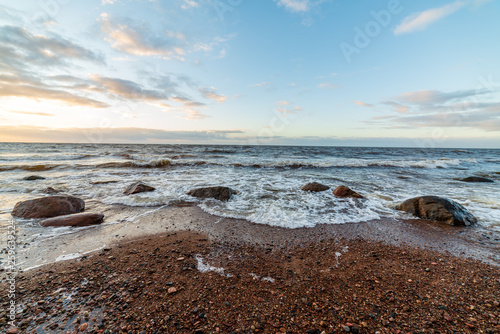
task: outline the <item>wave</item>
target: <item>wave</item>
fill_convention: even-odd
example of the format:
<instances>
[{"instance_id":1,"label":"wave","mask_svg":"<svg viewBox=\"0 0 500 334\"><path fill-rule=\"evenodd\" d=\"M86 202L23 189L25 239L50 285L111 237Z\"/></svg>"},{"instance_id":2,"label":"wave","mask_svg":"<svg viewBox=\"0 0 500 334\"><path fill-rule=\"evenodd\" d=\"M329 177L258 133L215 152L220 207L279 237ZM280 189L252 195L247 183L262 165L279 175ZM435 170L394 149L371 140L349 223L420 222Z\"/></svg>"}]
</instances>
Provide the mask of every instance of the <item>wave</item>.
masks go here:
<instances>
[{"instance_id":1,"label":"wave","mask_svg":"<svg viewBox=\"0 0 500 334\"><path fill-rule=\"evenodd\" d=\"M0 172L3 171L21 170L33 172L47 171L50 170L63 167L65 165L51 165L39 164L37 165L0 165Z\"/></svg>"},{"instance_id":2,"label":"wave","mask_svg":"<svg viewBox=\"0 0 500 334\"><path fill-rule=\"evenodd\" d=\"M143 161L135 161L115 162L111 162L99 164L94 167L98 168L154 168L161 168L166 167L171 165L173 163L168 159L155 159L157 160Z\"/></svg>"}]
</instances>

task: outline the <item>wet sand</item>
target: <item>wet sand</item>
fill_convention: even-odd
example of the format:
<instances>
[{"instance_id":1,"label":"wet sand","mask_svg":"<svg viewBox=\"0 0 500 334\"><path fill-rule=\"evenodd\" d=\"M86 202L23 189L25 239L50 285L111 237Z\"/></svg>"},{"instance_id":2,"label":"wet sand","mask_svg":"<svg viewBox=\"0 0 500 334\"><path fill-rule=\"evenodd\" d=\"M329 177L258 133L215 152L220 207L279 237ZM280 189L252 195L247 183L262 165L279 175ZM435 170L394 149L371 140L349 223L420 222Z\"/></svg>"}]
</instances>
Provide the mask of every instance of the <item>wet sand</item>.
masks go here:
<instances>
[{"instance_id":1,"label":"wet sand","mask_svg":"<svg viewBox=\"0 0 500 334\"><path fill-rule=\"evenodd\" d=\"M382 242L389 245L400 246L405 245L443 252L449 252L457 256L475 259L490 264L500 266L500 232L477 227L461 228L427 222L418 219L398 220L389 218L358 223L331 225L317 225L313 228L290 229L252 223L241 219L224 218L206 213L196 205L189 203L182 203L177 206L169 206L153 208L133 207L118 205L107 205L91 200L87 203L87 212L95 212L104 213L106 222L117 222L116 224L96 226L84 229L73 229L74 233L59 236L39 243L35 242L22 249L19 261L24 269L53 262L62 256L80 255L109 246L114 243L166 232L185 231L194 231L206 234L213 241L237 245L267 245L273 247L288 248L328 239L341 239L352 240L360 238L364 240Z\"/></svg>"}]
</instances>

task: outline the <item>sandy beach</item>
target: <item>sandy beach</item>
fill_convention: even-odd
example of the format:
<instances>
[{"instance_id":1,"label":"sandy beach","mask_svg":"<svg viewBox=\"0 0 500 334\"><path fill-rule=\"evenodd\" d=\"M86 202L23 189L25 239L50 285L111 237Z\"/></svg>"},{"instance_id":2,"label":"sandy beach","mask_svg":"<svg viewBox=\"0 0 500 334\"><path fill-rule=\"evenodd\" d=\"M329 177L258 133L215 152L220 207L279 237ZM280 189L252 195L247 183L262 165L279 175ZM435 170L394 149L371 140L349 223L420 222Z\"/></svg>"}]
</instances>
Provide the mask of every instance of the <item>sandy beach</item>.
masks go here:
<instances>
[{"instance_id":1,"label":"sandy beach","mask_svg":"<svg viewBox=\"0 0 500 334\"><path fill-rule=\"evenodd\" d=\"M16 281L18 311L16 318L19 333L343 333L497 333L500 329L498 246L497 235L478 228L457 228L416 220L384 220L342 225L319 225L313 228L289 229L256 224L241 220L213 216L188 203L141 212L144 208L134 208L129 211L118 205L111 206L89 201L89 209L98 209L109 217L137 217L133 222L92 228L83 233L55 239L46 249L45 261L52 262L64 243L66 253L80 252L79 258L49 264L18 274ZM2 329L9 329L5 312L0 320ZM2 290L8 289L5 280L0 286Z\"/></svg>"}]
</instances>

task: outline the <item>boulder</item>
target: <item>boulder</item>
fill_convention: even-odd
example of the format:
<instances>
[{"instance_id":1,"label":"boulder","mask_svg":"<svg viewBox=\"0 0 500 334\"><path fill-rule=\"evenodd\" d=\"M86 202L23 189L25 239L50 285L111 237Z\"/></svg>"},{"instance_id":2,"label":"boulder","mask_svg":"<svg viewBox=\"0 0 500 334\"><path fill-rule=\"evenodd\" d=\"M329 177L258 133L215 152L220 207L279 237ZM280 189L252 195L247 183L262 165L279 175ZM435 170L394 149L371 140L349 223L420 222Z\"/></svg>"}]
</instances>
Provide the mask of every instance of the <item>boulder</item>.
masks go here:
<instances>
[{"instance_id":1,"label":"boulder","mask_svg":"<svg viewBox=\"0 0 500 334\"><path fill-rule=\"evenodd\" d=\"M488 183L493 183L494 181L490 179L482 177L469 177L459 180L465 182L477 183L481 182Z\"/></svg>"},{"instance_id":2,"label":"boulder","mask_svg":"<svg viewBox=\"0 0 500 334\"><path fill-rule=\"evenodd\" d=\"M230 188L221 186L215 186L213 187L207 187L194 189L187 192L187 195L204 199L207 198L213 198L222 201L228 201L233 195L237 193L236 191Z\"/></svg>"},{"instance_id":3,"label":"boulder","mask_svg":"<svg viewBox=\"0 0 500 334\"><path fill-rule=\"evenodd\" d=\"M144 184L141 182L135 182L129 186L124 190L123 194L128 195L145 192L150 192L156 190L155 188Z\"/></svg>"},{"instance_id":4,"label":"boulder","mask_svg":"<svg viewBox=\"0 0 500 334\"><path fill-rule=\"evenodd\" d=\"M301 190L311 192L321 192L327 190L331 188L327 186L316 182L312 182L306 184L301 187Z\"/></svg>"},{"instance_id":5,"label":"boulder","mask_svg":"<svg viewBox=\"0 0 500 334\"><path fill-rule=\"evenodd\" d=\"M78 227L100 224L103 222L104 214L88 213L79 213L77 214L65 215L47 219L40 221L40 225L44 227L50 227L48 226L57 227L69 226Z\"/></svg>"},{"instance_id":6,"label":"boulder","mask_svg":"<svg viewBox=\"0 0 500 334\"><path fill-rule=\"evenodd\" d=\"M24 177L23 180L27 181L42 180L46 178L36 175L29 175L31 176Z\"/></svg>"},{"instance_id":7,"label":"boulder","mask_svg":"<svg viewBox=\"0 0 500 334\"><path fill-rule=\"evenodd\" d=\"M83 200L79 198L71 196L65 196L59 195L57 196L48 196L20 202L16 204L12 212L12 216L29 219L34 218L47 218L64 215L82 212L85 208L85 204Z\"/></svg>"},{"instance_id":8,"label":"boulder","mask_svg":"<svg viewBox=\"0 0 500 334\"><path fill-rule=\"evenodd\" d=\"M476 223L477 219L465 208L460 204L449 199L433 196L424 196L410 199L407 200L400 205L396 207L396 209L408 212L417 217L454 226L468 226Z\"/></svg>"},{"instance_id":9,"label":"boulder","mask_svg":"<svg viewBox=\"0 0 500 334\"><path fill-rule=\"evenodd\" d=\"M356 198L363 199L364 197L356 192L345 186L341 185L342 186L338 186L333 192L333 193L336 197L345 198Z\"/></svg>"},{"instance_id":10,"label":"boulder","mask_svg":"<svg viewBox=\"0 0 500 334\"><path fill-rule=\"evenodd\" d=\"M51 187L48 187L41 191L41 192L45 194L56 194L62 192L59 190L57 190Z\"/></svg>"}]
</instances>

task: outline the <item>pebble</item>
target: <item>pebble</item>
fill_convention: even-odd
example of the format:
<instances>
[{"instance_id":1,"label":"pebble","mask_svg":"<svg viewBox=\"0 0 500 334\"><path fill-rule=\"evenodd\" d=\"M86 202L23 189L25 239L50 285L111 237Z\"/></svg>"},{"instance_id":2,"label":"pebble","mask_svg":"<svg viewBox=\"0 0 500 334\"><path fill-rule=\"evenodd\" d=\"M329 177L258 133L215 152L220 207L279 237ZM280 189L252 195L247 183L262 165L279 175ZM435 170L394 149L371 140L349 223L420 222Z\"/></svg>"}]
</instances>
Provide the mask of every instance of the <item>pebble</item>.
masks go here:
<instances>
[{"instance_id":1,"label":"pebble","mask_svg":"<svg viewBox=\"0 0 500 334\"><path fill-rule=\"evenodd\" d=\"M344 325L343 328L345 332L350 332L350 327L346 325Z\"/></svg>"},{"instance_id":2,"label":"pebble","mask_svg":"<svg viewBox=\"0 0 500 334\"><path fill-rule=\"evenodd\" d=\"M168 294L173 294L177 292L177 288L173 287L170 287L168 290Z\"/></svg>"},{"instance_id":3,"label":"pebble","mask_svg":"<svg viewBox=\"0 0 500 334\"><path fill-rule=\"evenodd\" d=\"M89 324L88 326L88 323L84 323L79 327L79 331L83 332L84 331L88 328Z\"/></svg>"}]
</instances>

